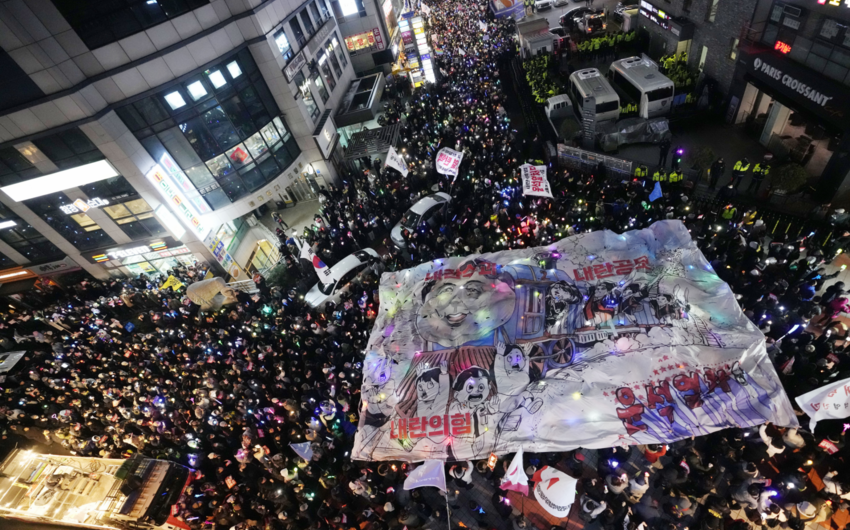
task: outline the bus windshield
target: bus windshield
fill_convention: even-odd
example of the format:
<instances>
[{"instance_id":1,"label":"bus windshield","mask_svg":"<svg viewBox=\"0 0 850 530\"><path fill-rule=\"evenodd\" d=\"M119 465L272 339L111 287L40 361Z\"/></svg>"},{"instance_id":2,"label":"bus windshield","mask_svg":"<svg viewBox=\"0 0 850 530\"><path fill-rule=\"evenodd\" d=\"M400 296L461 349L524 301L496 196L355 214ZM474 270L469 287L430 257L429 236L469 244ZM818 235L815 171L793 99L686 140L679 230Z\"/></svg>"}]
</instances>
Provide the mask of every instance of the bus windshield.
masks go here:
<instances>
[{"instance_id":1,"label":"bus windshield","mask_svg":"<svg viewBox=\"0 0 850 530\"><path fill-rule=\"evenodd\" d=\"M673 87L671 86L660 88L647 92L647 97L649 102L652 102L670 98L674 97L673 96Z\"/></svg>"}]
</instances>

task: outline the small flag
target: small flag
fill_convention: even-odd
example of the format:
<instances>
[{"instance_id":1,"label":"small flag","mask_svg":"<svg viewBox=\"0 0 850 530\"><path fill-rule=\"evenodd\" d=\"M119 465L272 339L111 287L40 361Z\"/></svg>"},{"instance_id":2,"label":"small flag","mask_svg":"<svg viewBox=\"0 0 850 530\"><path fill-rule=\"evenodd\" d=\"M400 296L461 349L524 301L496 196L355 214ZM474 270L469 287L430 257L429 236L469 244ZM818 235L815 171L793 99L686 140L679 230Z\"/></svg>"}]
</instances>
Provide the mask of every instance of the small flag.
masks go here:
<instances>
[{"instance_id":1,"label":"small flag","mask_svg":"<svg viewBox=\"0 0 850 530\"><path fill-rule=\"evenodd\" d=\"M523 468L523 451L521 447L515 455L502 480L500 488L506 490L516 491L528 496L528 478Z\"/></svg>"},{"instance_id":2,"label":"small flag","mask_svg":"<svg viewBox=\"0 0 850 530\"><path fill-rule=\"evenodd\" d=\"M311 461L313 455L313 451L310 442L302 442L304 443L293 444L291 443L289 444L293 451L306 461L309 462Z\"/></svg>"},{"instance_id":3,"label":"small flag","mask_svg":"<svg viewBox=\"0 0 850 530\"><path fill-rule=\"evenodd\" d=\"M405 480L404 485L404 490L409 490L421 487L435 487L443 491L447 491L445 475L444 462L437 460L426 460L419 466L413 470Z\"/></svg>"},{"instance_id":4,"label":"small flag","mask_svg":"<svg viewBox=\"0 0 850 530\"><path fill-rule=\"evenodd\" d=\"M170 287L175 291L183 286L184 284L171 274L167 279L159 288L160 290L164 290Z\"/></svg>"},{"instance_id":5,"label":"small flag","mask_svg":"<svg viewBox=\"0 0 850 530\"><path fill-rule=\"evenodd\" d=\"M660 184L661 183L656 181L655 186L652 192L650 193L649 198L650 202L654 202L653 201L662 197L662 192Z\"/></svg>"}]
</instances>

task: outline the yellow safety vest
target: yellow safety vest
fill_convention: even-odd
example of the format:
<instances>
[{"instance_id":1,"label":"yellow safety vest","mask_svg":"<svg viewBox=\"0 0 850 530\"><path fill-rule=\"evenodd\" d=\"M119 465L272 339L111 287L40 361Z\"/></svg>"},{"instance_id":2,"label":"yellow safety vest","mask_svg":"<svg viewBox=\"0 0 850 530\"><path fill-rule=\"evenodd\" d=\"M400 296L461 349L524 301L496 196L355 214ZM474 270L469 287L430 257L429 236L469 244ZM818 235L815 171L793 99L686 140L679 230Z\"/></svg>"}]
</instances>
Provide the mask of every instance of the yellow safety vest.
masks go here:
<instances>
[{"instance_id":1,"label":"yellow safety vest","mask_svg":"<svg viewBox=\"0 0 850 530\"><path fill-rule=\"evenodd\" d=\"M736 208L732 207L734 208L729 208L725 209L722 213L722 218L727 220L731 220L736 214Z\"/></svg>"},{"instance_id":2,"label":"yellow safety vest","mask_svg":"<svg viewBox=\"0 0 850 530\"><path fill-rule=\"evenodd\" d=\"M634 172L635 177L637 177L642 178L647 176L648 169L644 166L640 166L635 169L635 174Z\"/></svg>"},{"instance_id":3,"label":"yellow safety vest","mask_svg":"<svg viewBox=\"0 0 850 530\"><path fill-rule=\"evenodd\" d=\"M660 171L656 171L653 175L652 180L655 181L662 182L666 182L667 180L667 175L659 172Z\"/></svg>"},{"instance_id":4,"label":"yellow safety vest","mask_svg":"<svg viewBox=\"0 0 850 530\"><path fill-rule=\"evenodd\" d=\"M745 172L749 170L750 165L749 163L744 166L742 161L738 161L733 168L733 171L738 171Z\"/></svg>"},{"instance_id":5,"label":"yellow safety vest","mask_svg":"<svg viewBox=\"0 0 850 530\"><path fill-rule=\"evenodd\" d=\"M671 172L669 176L669 182L674 183L675 183L679 182L683 180L683 174L680 172Z\"/></svg>"},{"instance_id":6,"label":"yellow safety vest","mask_svg":"<svg viewBox=\"0 0 850 530\"><path fill-rule=\"evenodd\" d=\"M753 170L754 175L755 174L760 173L765 176L767 176L769 172L770 168L770 166L766 164L763 166L759 163L757 164L756 164Z\"/></svg>"}]
</instances>

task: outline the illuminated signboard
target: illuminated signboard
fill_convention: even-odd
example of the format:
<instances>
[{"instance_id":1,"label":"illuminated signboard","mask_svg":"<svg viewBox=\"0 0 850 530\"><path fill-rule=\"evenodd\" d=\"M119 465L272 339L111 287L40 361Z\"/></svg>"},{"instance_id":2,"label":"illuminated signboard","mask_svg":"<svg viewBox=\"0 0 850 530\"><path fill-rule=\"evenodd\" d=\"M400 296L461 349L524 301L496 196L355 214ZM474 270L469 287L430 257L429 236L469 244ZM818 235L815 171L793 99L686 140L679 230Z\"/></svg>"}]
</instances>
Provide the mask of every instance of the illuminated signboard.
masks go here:
<instances>
[{"instance_id":1,"label":"illuminated signboard","mask_svg":"<svg viewBox=\"0 0 850 530\"><path fill-rule=\"evenodd\" d=\"M87 257L90 262L99 263L115 259L120 259L147 254L153 252L162 252L171 247L180 246L180 243L176 243L171 237L154 240L144 245L136 245L134 246L130 245L108 249Z\"/></svg>"},{"instance_id":2,"label":"illuminated signboard","mask_svg":"<svg viewBox=\"0 0 850 530\"><path fill-rule=\"evenodd\" d=\"M835 7L839 7L843 5L845 7L850 7L850 0L817 0L817 3L821 5L831 6Z\"/></svg>"},{"instance_id":3,"label":"illuminated signboard","mask_svg":"<svg viewBox=\"0 0 850 530\"><path fill-rule=\"evenodd\" d=\"M87 201L80 199L75 200L73 204L59 206L60 210L69 215L81 212L86 213L92 208L108 205L109 203L107 200L99 198L94 198Z\"/></svg>"},{"instance_id":4,"label":"illuminated signboard","mask_svg":"<svg viewBox=\"0 0 850 530\"><path fill-rule=\"evenodd\" d=\"M199 239L203 240L210 230L195 207L186 197L182 190L167 171L157 164L148 172L146 176L165 199L170 208L176 215Z\"/></svg>"},{"instance_id":5,"label":"illuminated signboard","mask_svg":"<svg viewBox=\"0 0 850 530\"><path fill-rule=\"evenodd\" d=\"M784 43L780 41L776 41L775 45L775 49L779 51L784 54L786 54L790 53L792 49L791 45Z\"/></svg>"},{"instance_id":6,"label":"illuminated signboard","mask_svg":"<svg viewBox=\"0 0 850 530\"><path fill-rule=\"evenodd\" d=\"M672 17L662 10L659 9L645 0L641 0L640 5L640 13L647 18L663 28L669 30L670 28L670 21Z\"/></svg>"}]
</instances>

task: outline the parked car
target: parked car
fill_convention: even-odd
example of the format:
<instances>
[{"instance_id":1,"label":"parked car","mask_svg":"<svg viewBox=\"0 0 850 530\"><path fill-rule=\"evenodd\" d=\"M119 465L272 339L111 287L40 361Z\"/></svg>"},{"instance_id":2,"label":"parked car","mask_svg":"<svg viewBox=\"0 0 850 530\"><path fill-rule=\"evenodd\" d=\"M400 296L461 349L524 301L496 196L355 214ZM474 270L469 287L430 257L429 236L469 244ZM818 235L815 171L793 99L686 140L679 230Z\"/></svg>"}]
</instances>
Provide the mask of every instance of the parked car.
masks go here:
<instances>
[{"instance_id":1,"label":"parked car","mask_svg":"<svg viewBox=\"0 0 850 530\"><path fill-rule=\"evenodd\" d=\"M554 2L554 6L557 7L568 5L569 1L570 0L555 0Z\"/></svg>"},{"instance_id":2,"label":"parked car","mask_svg":"<svg viewBox=\"0 0 850 530\"><path fill-rule=\"evenodd\" d=\"M371 248L368 248L354 252L330 268L333 282L326 284L319 282L314 285L305 296L305 300L311 307L316 308L330 301L335 303L339 301L341 293L346 291L351 281L360 273L375 259L380 259L379 254Z\"/></svg>"},{"instance_id":3,"label":"parked car","mask_svg":"<svg viewBox=\"0 0 850 530\"><path fill-rule=\"evenodd\" d=\"M604 33L607 29L607 22L604 13L601 12L597 13L585 13L583 17L579 18L576 24L576 30L586 35L592 35L600 33Z\"/></svg>"},{"instance_id":4,"label":"parked car","mask_svg":"<svg viewBox=\"0 0 850 530\"><path fill-rule=\"evenodd\" d=\"M406 243L401 233L405 230L411 232L424 227L425 223L431 226L437 226L445 213L448 204L451 200L451 196L443 192L439 192L423 198L418 201L403 215L401 220L395 225L391 231L391 239L394 244L401 249L406 249Z\"/></svg>"},{"instance_id":5,"label":"parked car","mask_svg":"<svg viewBox=\"0 0 850 530\"><path fill-rule=\"evenodd\" d=\"M553 4L553 0L535 0L535 6L538 11L542 10L549 9L551 8Z\"/></svg>"},{"instance_id":6,"label":"parked car","mask_svg":"<svg viewBox=\"0 0 850 530\"><path fill-rule=\"evenodd\" d=\"M578 19L582 18L586 14L590 12L595 13L601 11L588 7L577 7L562 15L559 20L561 26L565 28L569 31L575 31L577 26Z\"/></svg>"}]
</instances>

